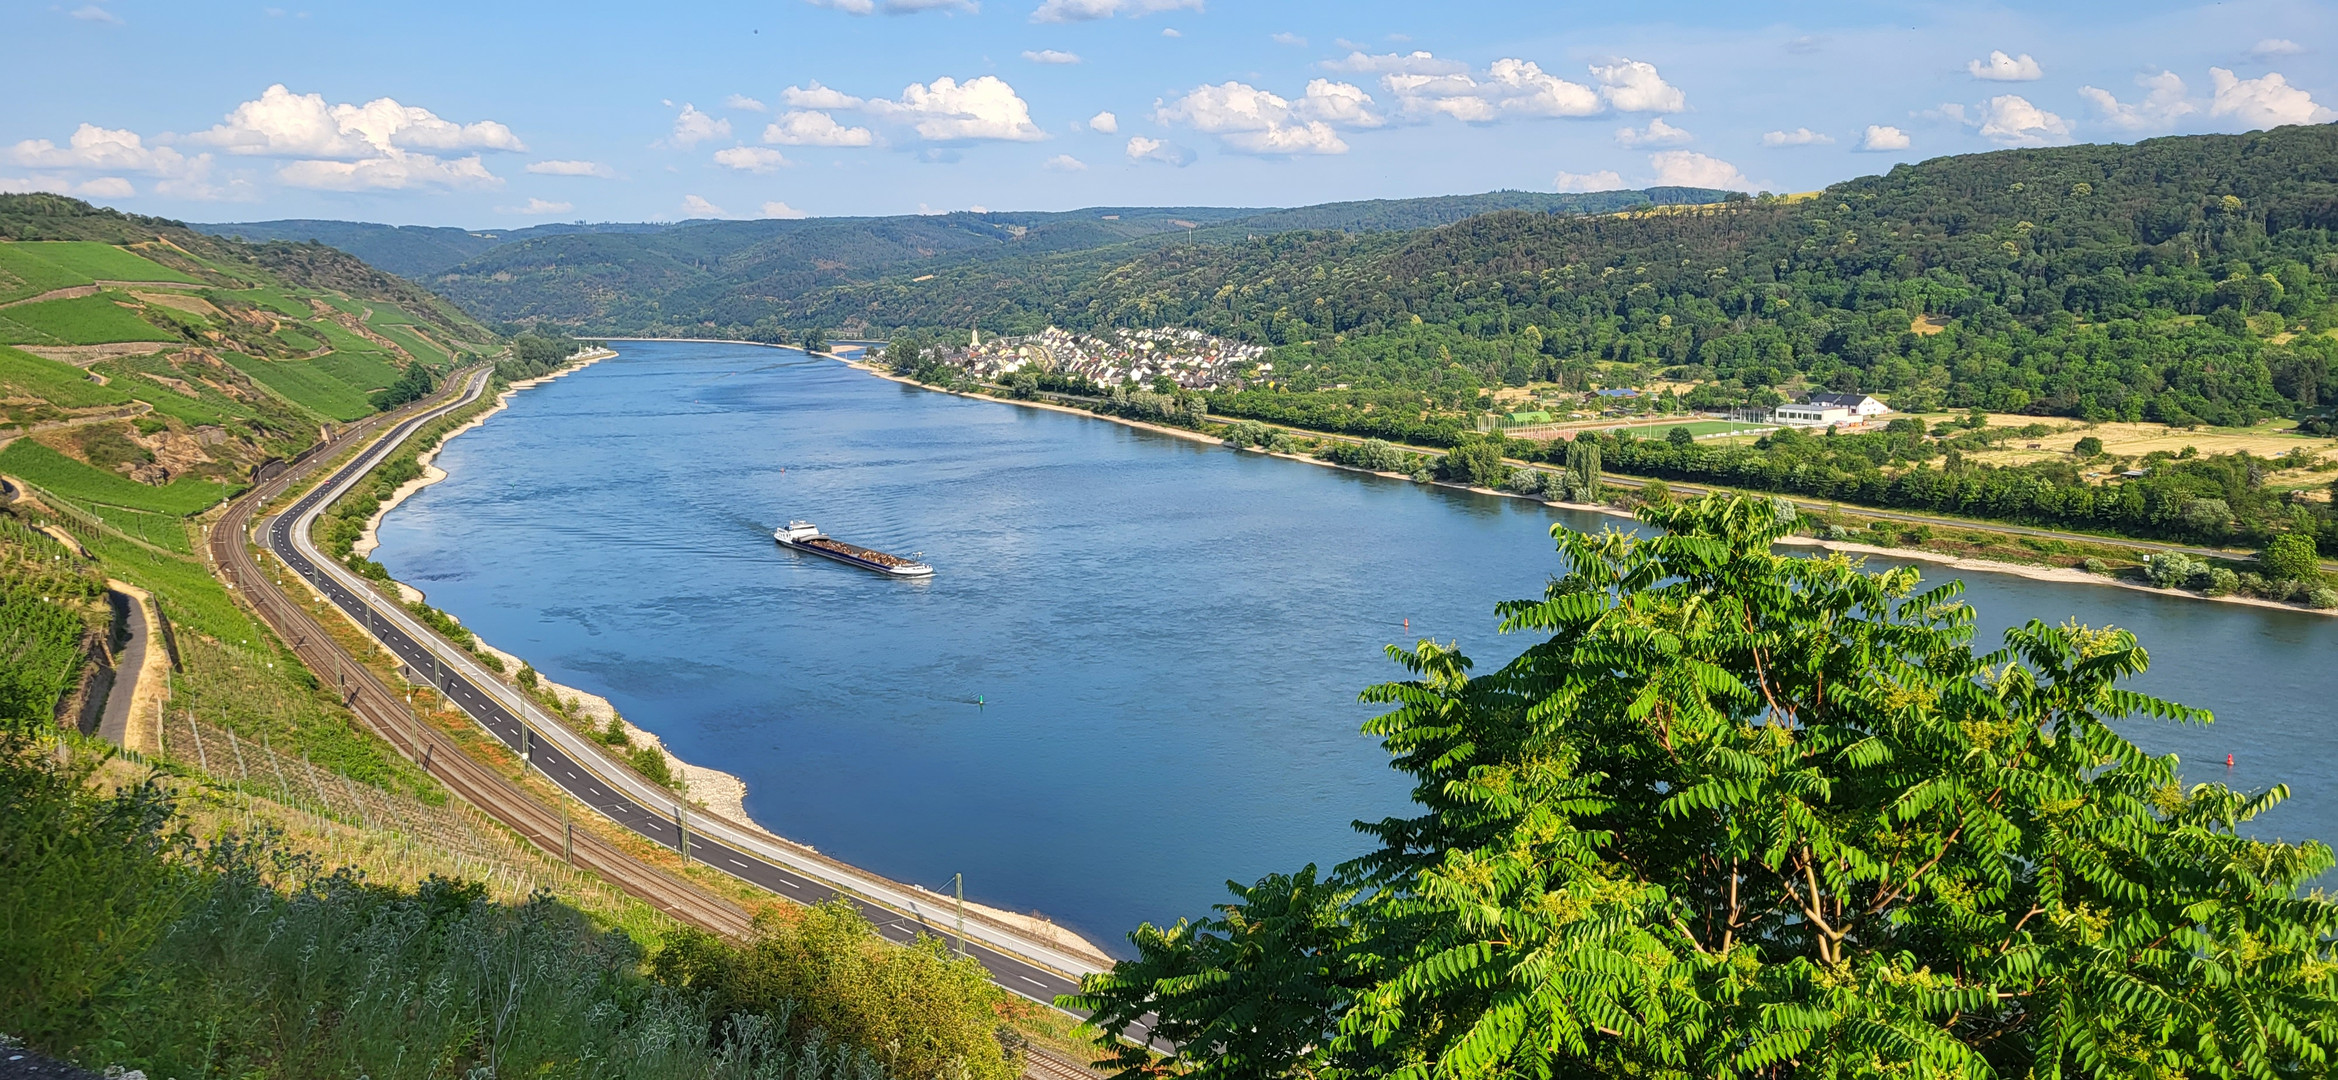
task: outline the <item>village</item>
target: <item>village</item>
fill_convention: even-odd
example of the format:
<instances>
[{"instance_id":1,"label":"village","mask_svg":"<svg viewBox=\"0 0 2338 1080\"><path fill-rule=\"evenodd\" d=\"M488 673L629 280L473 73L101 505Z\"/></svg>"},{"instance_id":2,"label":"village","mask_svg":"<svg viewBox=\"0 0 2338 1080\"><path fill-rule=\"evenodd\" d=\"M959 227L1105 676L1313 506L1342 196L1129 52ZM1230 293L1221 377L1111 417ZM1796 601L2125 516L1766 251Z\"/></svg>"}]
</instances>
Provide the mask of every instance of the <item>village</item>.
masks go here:
<instances>
[{"instance_id":1,"label":"village","mask_svg":"<svg viewBox=\"0 0 2338 1080\"><path fill-rule=\"evenodd\" d=\"M1163 375L1183 389L1210 390L1230 388L1248 374L1271 374L1272 364L1264 360L1268 348L1221 339L1198 330L1173 328L1114 329L1098 334L1075 333L1051 326L1033 335L984 338L976 330L967 346L936 349L935 359L963 368L978 379L995 382L1024 369L1081 377L1106 387L1130 382L1150 383Z\"/></svg>"}]
</instances>

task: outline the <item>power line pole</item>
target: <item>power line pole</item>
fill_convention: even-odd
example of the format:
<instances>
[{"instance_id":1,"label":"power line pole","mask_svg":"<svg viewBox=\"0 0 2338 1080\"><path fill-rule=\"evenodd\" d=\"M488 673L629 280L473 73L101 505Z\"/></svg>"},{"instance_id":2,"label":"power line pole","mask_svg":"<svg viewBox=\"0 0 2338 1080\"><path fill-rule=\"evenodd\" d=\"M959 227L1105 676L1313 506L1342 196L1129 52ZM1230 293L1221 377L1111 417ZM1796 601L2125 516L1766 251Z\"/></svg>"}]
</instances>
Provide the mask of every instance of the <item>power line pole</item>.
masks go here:
<instances>
[{"instance_id":1,"label":"power line pole","mask_svg":"<svg viewBox=\"0 0 2338 1080\"><path fill-rule=\"evenodd\" d=\"M966 955L963 873L954 874L954 889L956 904L956 943L958 955L962 958Z\"/></svg>"}]
</instances>

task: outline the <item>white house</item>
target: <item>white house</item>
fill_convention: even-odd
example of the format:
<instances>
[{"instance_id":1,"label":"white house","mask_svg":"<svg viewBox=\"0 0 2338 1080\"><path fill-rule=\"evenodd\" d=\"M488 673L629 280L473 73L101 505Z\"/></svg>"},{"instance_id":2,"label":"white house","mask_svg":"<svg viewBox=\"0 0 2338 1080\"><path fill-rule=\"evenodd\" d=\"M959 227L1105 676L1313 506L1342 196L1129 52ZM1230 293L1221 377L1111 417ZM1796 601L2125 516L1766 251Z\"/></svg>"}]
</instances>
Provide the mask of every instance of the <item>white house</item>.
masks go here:
<instances>
[{"instance_id":1,"label":"white house","mask_svg":"<svg viewBox=\"0 0 2338 1080\"><path fill-rule=\"evenodd\" d=\"M1854 393L1812 393L1804 402L1779 406L1774 412L1775 419L1782 424L1825 427L1845 423L1860 423L1890 412L1890 408L1871 396Z\"/></svg>"}]
</instances>

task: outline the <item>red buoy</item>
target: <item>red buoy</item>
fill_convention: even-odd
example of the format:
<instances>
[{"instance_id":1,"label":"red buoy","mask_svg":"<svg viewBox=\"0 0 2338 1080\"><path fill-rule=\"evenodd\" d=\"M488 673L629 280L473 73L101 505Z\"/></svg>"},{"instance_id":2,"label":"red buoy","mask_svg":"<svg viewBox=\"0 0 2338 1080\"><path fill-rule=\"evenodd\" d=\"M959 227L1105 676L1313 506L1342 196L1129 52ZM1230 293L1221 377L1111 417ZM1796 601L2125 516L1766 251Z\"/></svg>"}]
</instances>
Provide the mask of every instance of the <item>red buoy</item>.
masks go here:
<instances>
[{"instance_id":1,"label":"red buoy","mask_svg":"<svg viewBox=\"0 0 2338 1080\"><path fill-rule=\"evenodd\" d=\"M2229 769L2234 766L2234 756L2228 752L2226 765Z\"/></svg>"}]
</instances>

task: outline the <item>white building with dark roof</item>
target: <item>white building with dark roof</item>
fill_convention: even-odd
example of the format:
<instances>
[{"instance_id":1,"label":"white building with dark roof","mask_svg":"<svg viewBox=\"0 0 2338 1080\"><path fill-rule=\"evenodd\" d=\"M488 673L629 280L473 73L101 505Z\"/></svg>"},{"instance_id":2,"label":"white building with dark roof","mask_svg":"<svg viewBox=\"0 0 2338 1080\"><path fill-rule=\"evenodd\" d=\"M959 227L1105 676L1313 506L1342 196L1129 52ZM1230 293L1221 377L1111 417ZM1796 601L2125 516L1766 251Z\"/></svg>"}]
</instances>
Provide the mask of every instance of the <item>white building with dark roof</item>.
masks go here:
<instances>
[{"instance_id":1,"label":"white building with dark roof","mask_svg":"<svg viewBox=\"0 0 2338 1080\"><path fill-rule=\"evenodd\" d=\"M1797 426L1825 427L1848 423L1862 423L1891 412L1890 408L1871 396L1855 393L1822 392L1809 394L1804 402L1779 406L1773 413L1779 423Z\"/></svg>"}]
</instances>

